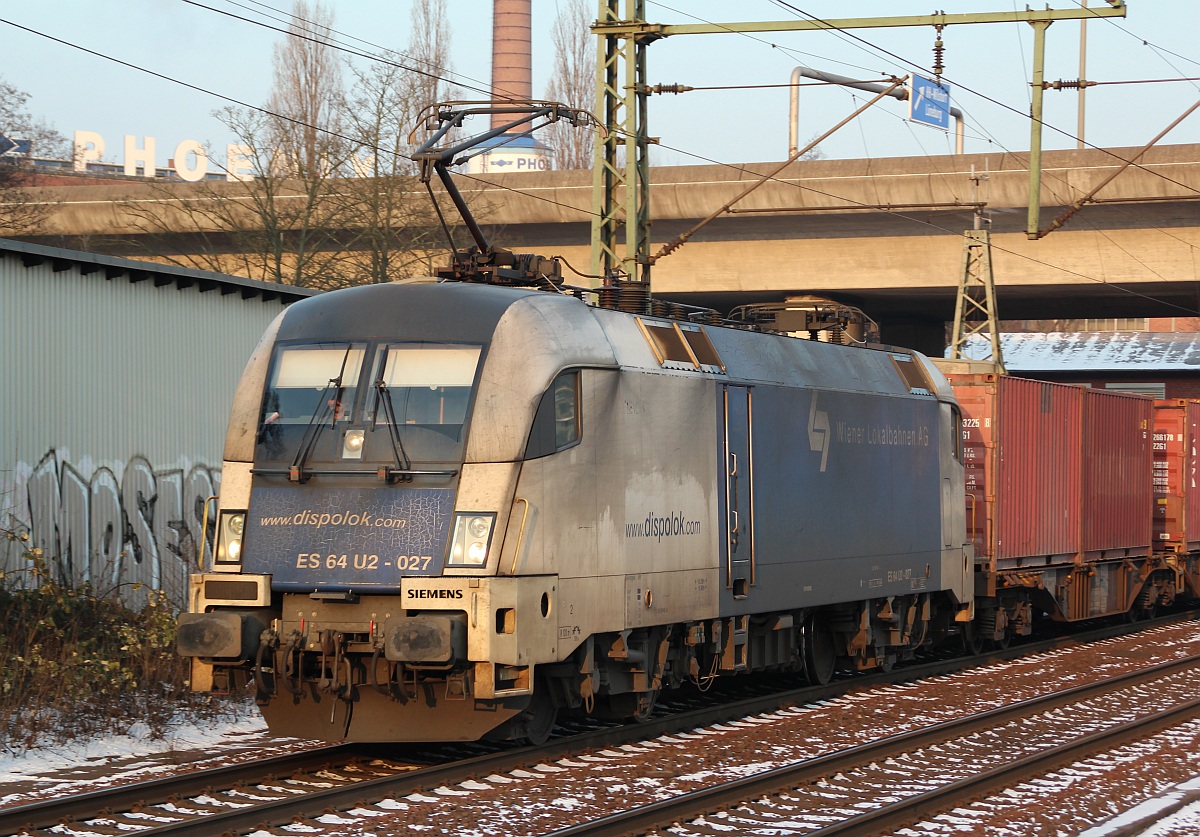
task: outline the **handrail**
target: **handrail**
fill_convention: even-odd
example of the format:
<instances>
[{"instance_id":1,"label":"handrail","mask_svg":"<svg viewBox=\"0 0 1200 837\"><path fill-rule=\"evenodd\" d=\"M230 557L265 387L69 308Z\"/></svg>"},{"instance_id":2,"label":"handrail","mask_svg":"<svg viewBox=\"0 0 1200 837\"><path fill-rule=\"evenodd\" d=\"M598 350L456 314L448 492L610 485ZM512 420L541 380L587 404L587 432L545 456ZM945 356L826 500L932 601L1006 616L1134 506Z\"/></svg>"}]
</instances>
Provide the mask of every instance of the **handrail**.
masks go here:
<instances>
[{"instance_id":1,"label":"handrail","mask_svg":"<svg viewBox=\"0 0 1200 837\"><path fill-rule=\"evenodd\" d=\"M209 515L209 507L212 501L219 499L218 495L210 495L204 501L203 507L201 540L197 556L197 567L202 570L206 545L207 533L207 527Z\"/></svg>"},{"instance_id":2,"label":"handrail","mask_svg":"<svg viewBox=\"0 0 1200 837\"><path fill-rule=\"evenodd\" d=\"M520 502L524 504L524 512L522 518L517 541L514 550L512 563L510 567L510 576L515 575L516 568L519 557L524 535L526 523L530 505L528 500L524 498L515 498L514 503Z\"/></svg>"}]
</instances>

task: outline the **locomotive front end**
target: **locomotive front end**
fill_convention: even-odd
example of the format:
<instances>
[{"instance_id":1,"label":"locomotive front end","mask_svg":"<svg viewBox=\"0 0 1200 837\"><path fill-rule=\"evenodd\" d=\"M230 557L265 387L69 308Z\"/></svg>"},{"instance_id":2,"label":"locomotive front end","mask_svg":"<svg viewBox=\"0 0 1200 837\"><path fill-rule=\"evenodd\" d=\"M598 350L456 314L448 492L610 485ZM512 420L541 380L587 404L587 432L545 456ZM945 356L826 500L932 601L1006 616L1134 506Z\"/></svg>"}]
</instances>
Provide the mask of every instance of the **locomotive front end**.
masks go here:
<instances>
[{"instance_id":1,"label":"locomotive front end","mask_svg":"<svg viewBox=\"0 0 1200 837\"><path fill-rule=\"evenodd\" d=\"M193 657L194 690L253 688L268 724L276 734L337 740L472 740L491 735L533 735L533 662L556 650L554 621L555 577L505 575L501 558L506 530L515 527L517 541L525 522L513 497L520 462L499 454L474 462L466 451L485 363L498 321L519 293L480 288L431 286L374 286L315 297L284 312L251 360L238 390L228 437L211 570L192 577L190 611L179 618L178 652ZM509 427L525 437L538 404L529 404L524 430Z\"/></svg>"}]
</instances>

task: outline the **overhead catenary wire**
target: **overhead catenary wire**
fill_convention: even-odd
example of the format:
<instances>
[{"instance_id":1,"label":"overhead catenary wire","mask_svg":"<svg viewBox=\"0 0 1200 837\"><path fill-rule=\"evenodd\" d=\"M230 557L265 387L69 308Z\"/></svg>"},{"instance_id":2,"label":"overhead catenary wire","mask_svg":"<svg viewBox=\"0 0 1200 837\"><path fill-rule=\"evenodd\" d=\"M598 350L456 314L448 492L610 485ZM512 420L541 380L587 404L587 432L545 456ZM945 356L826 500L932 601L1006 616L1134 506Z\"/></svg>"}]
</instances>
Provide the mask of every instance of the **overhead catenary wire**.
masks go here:
<instances>
[{"instance_id":1,"label":"overhead catenary wire","mask_svg":"<svg viewBox=\"0 0 1200 837\"><path fill-rule=\"evenodd\" d=\"M852 32L840 30L830 24L827 30L836 33L843 39L851 39L901 62L902 66L928 73L932 72L929 68L909 60L871 42ZM945 79L957 87L1024 118L1032 120L1032 116L975 89L953 78ZM1122 162L1129 162L1110 150L1097 146L1078 137L1068 131L1043 120L1038 120L1041 126L1059 134L1074 141L1081 141L1088 147L1105 153ZM827 22L799 8L786 0L771 0L776 4L789 9L799 16L817 23ZM1151 174L1167 180L1187 190L1200 193L1200 189L1174 180L1161 173L1147 170Z\"/></svg>"},{"instance_id":2,"label":"overhead catenary wire","mask_svg":"<svg viewBox=\"0 0 1200 837\"><path fill-rule=\"evenodd\" d=\"M841 31L832 26L829 26L829 30L841 37L849 43L851 38L856 42L886 54L908 66L915 66L919 69L923 69L919 66L907 61L900 56L878 47L872 44L859 36L844 32ZM1181 183L1173 179L1158 171L1147 169L1134 161L1135 166L1143 171L1147 172L1171 182L1180 187L1194 191L1198 191L1186 184ZM1047 182L1047 178L1062 180L1061 176L1047 172L1043 172L1043 181L1045 186L1050 190L1052 194L1056 191L1050 182ZM785 0L772 0L775 4L799 14L806 15L806 13L789 3L783 1ZM1004 147L1004 144L994 137L989 134L988 141L997 144L1007 152L1005 153L1010 153L1019 158L1026 155L1018 153ZM1130 163L1107 149L1099 149L1119 160L1127 167ZM713 26L720 26L720 24L716 24L694 15L687 15L691 18L702 21L707 24ZM743 37L747 37L754 41L758 41L764 43L761 39L755 38L745 33L739 32ZM1091 145L1092 148L1100 148L1082 140L1077 141L1082 145ZM869 153L866 148L866 144L865 133L863 137L864 149L864 153ZM822 21L810 15L807 16L818 22ZM913 133L911 125L908 125L908 129L911 135ZM1070 184L1063 181L1063 185L1068 188L1070 188ZM983 96L984 100L995 101L989 97ZM980 123L980 128L986 132L987 129ZM1063 199L1060 203L1070 203L1070 201ZM1059 129L1055 129L1065 134L1066 132ZM665 8L671 8L659 3ZM1009 109L1016 113L1015 109L1009 108ZM777 45L774 44L770 44L773 48ZM922 145L918 139L918 146ZM963 87L971 92L969 88ZM1002 103L996 102L998 104Z\"/></svg>"},{"instance_id":3,"label":"overhead catenary wire","mask_svg":"<svg viewBox=\"0 0 1200 837\"><path fill-rule=\"evenodd\" d=\"M0 22L94 56L228 102L284 120L302 127L306 127L348 140L362 142L361 140L295 119L214 91L73 43L0 17ZM1091 276L1020 253L993 245L994 249L1049 268L1093 282L1107 284L1130 295L1193 314L1197 312L1118 285L1113 285ZM457 176L532 199L590 216L596 213L506 185L459 173ZM888 213L908 221L955 235L959 233L926 220L895 211L883 210ZM669 146L663 147L696 159L742 171L744 167L719 161ZM796 183L778 181L792 186L852 203L859 202ZM364 147L374 147L364 141ZM365 56L374 60L373 56Z\"/></svg>"},{"instance_id":4,"label":"overhead catenary wire","mask_svg":"<svg viewBox=\"0 0 1200 837\"><path fill-rule=\"evenodd\" d=\"M354 55L354 56L371 60L441 81L458 84L458 82L436 73L399 63L385 57L361 51L339 43L321 35L294 31L289 28L283 28L249 18L193 0L179 0L184 3L254 25L278 32L286 36L297 37ZM487 88L471 87L466 88L485 95L490 95L492 91Z\"/></svg>"},{"instance_id":5,"label":"overhead catenary wire","mask_svg":"<svg viewBox=\"0 0 1200 837\"><path fill-rule=\"evenodd\" d=\"M1130 296L1193 315L1200 315L1200 307L1188 308L1111 282L1004 247L993 242L991 246L993 250L1076 277L1098 284L1106 285ZM898 210L870 205L814 187L804 182L780 179L774 175L766 180L825 197L844 201L848 204L857 205L864 209L872 209L941 232L956 236L962 235L961 230L950 228L926 219L906 214ZM732 169L742 176L761 176L746 169L744 165L727 163L666 145L669 150L694 158L699 161Z\"/></svg>"}]
</instances>

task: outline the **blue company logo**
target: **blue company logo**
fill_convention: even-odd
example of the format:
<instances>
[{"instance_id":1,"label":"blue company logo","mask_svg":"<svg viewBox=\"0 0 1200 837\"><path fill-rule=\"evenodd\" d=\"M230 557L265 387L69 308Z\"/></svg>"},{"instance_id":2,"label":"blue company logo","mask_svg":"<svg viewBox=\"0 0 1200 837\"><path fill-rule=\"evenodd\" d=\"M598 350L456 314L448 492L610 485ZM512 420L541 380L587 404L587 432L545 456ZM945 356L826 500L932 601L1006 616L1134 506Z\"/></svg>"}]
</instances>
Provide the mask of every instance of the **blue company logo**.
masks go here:
<instances>
[{"instance_id":1,"label":"blue company logo","mask_svg":"<svg viewBox=\"0 0 1200 837\"><path fill-rule=\"evenodd\" d=\"M827 464L830 444L830 424L827 412L817 410L817 392L814 391L810 407L810 412L808 422L808 433L810 450L821 453L821 460L820 471L825 473Z\"/></svg>"}]
</instances>

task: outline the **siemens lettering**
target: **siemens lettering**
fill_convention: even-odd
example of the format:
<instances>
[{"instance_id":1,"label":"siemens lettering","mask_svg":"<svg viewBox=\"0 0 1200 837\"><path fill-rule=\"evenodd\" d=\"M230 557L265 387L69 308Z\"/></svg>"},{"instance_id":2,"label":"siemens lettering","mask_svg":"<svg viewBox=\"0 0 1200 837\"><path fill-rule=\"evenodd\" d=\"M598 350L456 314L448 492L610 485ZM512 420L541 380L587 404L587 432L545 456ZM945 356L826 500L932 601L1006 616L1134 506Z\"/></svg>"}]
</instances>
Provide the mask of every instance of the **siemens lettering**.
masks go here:
<instances>
[{"instance_id":1,"label":"siemens lettering","mask_svg":"<svg viewBox=\"0 0 1200 837\"><path fill-rule=\"evenodd\" d=\"M443 589L439 590L427 589L408 589L406 595L408 599L463 599L463 591L459 589Z\"/></svg>"}]
</instances>

